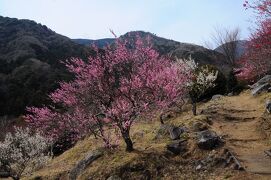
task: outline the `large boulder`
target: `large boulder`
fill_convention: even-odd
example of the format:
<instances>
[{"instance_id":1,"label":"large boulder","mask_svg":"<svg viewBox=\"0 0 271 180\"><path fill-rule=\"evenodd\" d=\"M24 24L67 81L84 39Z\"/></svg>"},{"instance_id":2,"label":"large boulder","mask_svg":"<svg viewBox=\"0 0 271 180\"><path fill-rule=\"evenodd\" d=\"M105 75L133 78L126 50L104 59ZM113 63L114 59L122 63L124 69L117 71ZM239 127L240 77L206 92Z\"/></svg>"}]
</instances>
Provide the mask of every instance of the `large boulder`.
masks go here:
<instances>
[{"instance_id":1,"label":"large boulder","mask_svg":"<svg viewBox=\"0 0 271 180\"><path fill-rule=\"evenodd\" d=\"M175 141L171 143L166 146L167 150L171 152L176 155L183 154L186 152L187 152L188 148L187 147L187 141L185 140L177 140L179 141Z\"/></svg>"},{"instance_id":2,"label":"large boulder","mask_svg":"<svg viewBox=\"0 0 271 180\"><path fill-rule=\"evenodd\" d=\"M264 83L266 84L262 84L258 86L257 86L254 88L253 88L251 92L253 96L255 96L263 92L267 92L271 86L269 83Z\"/></svg>"},{"instance_id":3,"label":"large boulder","mask_svg":"<svg viewBox=\"0 0 271 180\"><path fill-rule=\"evenodd\" d=\"M260 93L269 91L269 90L271 86L271 75L267 75L265 76L254 84L249 87L252 89L252 92L251 92L253 96L260 94Z\"/></svg>"},{"instance_id":4,"label":"large boulder","mask_svg":"<svg viewBox=\"0 0 271 180\"><path fill-rule=\"evenodd\" d=\"M218 147L224 143L220 137L216 134L216 132L210 130L206 130L204 131L198 132L197 137L197 144L200 149L209 150L210 150L214 149Z\"/></svg>"},{"instance_id":5,"label":"large boulder","mask_svg":"<svg viewBox=\"0 0 271 180\"><path fill-rule=\"evenodd\" d=\"M265 76L258 81L249 87L252 89L253 89L259 86L267 83L271 84L271 75L267 75Z\"/></svg>"},{"instance_id":6,"label":"large boulder","mask_svg":"<svg viewBox=\"0 0 271 180\"><path fill-rule=\"evenodd\" d=\"M168 131L169 131L170 137L173 141L174 140L180 139L180 135L188 130L184 127L181 127L171 126Z\"/></svg>"},{"instance_id":7,"label":"large boulder","mask_svg":"<svg viewBox=\"0 0 271 180\"><path fill-rule=\"evenodd\" d=\"M69 178L71 180L76 180L77 178L84 169L88 166L94 161L102 156L104 154L100 151L96 150L97 151L92 151L87 154L84 159L83 159L76 164L74 168L70 171Z\"/></svg>"},{"instance_id":8,"label":"large boulder","mask_svg":"<svg viewBox=\"0 0 271 180\"><path fill-rule=\"evenodd\" d=\"M158 130L156 135L155 138L156 139L158 139L163 138L167 136L168 138L168 136L173 140L181 139L180 138L181 134L188 131L186 127L171 125L166 124L162 124Z\"/></svg>"}]
</instances>

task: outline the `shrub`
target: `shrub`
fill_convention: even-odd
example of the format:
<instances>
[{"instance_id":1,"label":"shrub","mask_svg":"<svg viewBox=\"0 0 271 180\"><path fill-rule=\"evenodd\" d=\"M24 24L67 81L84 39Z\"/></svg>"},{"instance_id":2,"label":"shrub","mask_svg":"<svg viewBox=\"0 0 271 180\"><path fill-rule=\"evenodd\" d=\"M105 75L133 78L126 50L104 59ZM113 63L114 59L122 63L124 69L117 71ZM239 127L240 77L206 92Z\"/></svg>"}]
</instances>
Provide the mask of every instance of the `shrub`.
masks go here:
<instances>
[{"instance_id":1,"label":"shrub","mask_svg":"<svg viewBox=\"0 0 271 180\"><path fill-rule=\"evenodd\" d=\"M50 144L48 140L47 140L38 133L32 133L28 128L24 129L20 128L15 128L15 133L7 133L4 141L0 143L0 169L5 171L8 175L14 179L19 179L19 178L25 170L25 169L30 167L32 168L36 168L44 164L49 158L49 156L45 154L46 150Z\"/></svg>"},{"instance_id":2,"label":"shrub","mask_svg":"<svg viewBox=\"0 0 271 180\"><path fill-rule=\"evenodd\" d=\"M213 66L208 65L198 66L198 65L190 56L189 59L180 59L176 62L180 62L177 64L185 64L190 70L192 74L192 77L187 85L187 86L192 103L192 111L195 116L196 114L196 103L207 91L216 86L216 84L214 83L217 79L218 75L218 71L213 68Z\"/></svg>"}]
</instances>

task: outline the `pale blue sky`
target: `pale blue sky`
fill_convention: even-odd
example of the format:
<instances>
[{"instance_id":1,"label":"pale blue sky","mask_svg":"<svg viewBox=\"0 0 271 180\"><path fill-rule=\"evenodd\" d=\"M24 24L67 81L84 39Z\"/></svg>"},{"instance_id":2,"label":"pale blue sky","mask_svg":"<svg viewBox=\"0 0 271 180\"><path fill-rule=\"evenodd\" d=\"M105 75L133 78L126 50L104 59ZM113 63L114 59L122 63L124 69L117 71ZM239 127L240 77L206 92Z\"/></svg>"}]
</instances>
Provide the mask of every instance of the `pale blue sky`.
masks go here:
<instances>
[{"instance_id":1,"label":"pale blue sky","mask_svg":"<svg viewBox=\"0 0 271 180\"><path fill-rule=\"evenodd\" d=\"M0 0L0 15L22 19L30 19L47 26L58 33L73 38L83 38L96 39L108 37L112 37L108 29L113 29L119 35L134 30L142 30L151 32L163 37L176 40L182 42L187 42L201 44L209 38L215 26L221 26L229 28L239 26L242 30L242 37L245 38L248 36L249 32L248 28L251 24L249 20L253 17L251 13L243 8L243 0Z\"/></svg>"}]
</instances>

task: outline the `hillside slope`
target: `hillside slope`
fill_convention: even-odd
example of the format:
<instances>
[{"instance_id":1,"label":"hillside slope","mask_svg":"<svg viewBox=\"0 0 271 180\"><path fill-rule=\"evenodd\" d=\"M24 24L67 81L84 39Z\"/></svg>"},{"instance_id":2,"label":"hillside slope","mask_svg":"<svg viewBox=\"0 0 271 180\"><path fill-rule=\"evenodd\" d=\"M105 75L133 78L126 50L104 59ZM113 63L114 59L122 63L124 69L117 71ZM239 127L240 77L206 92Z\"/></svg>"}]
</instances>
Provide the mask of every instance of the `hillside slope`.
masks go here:
<instances>
[{"instance_id":1,"label":"hillside slope","mask_svg":"<svg viewBox=\"0 0 271 180\"><path fill-rule=\"evenodd\" d=\"M126 153L124 149L124 144L121 144L119 149L113 150L104 150L100 141L91 137L77 143L77 145L60 156L55 158L44 168L36 172L30 177L24 179L68 179L70 170L89 152L95 149L99 149L103 152L103 156L86 167L84 171L80 173L78 179L106 179L114 175L123 179L234 179L238 180L267 179L271 179L271 160L268 156L264 155L263 151L271 148L270 142L271 136L271 116L264 113L263 103L264 99L271 97L269 93L259 97L251 97L250 92L245 92L238 96L228 97L224 97L204 103L199 106L200 115L194 116L190 113L189 106L185 107L186 111L180 114L176 114L165 123L170 124L185 126L189 129L188 133L182 135L182 138L186 139L188 143L188 150L186 154L176 156L167 151L166 147L171 141L168 134L161 134L161 127L159 121L139 121L132 129L132 138L135 143L135 151L131 153ZM225 141L224 145L213 150L201 150L195 144L197 132L194 131L195 124L201 123L205 129L206 128L216 131ZM239 160L245 171L234 170L231 165L225 167L225 160L223 154L225 149L229 149L235 156Z\"/></svg>"},{"instance_id":2,"label":"hillside slope","mask_svg":"<svg viewBox=\"0 0 271 180\"><path fill-rule=\"evenodd\" d=\"M60 61L72 57L80 57L85 58L90 54L90 50L86 47L75 43L66 37L56 33L45 26L29 20L20 20L13 18L4 17L0 16L0 116L5 115L19 115L23 113L26 106L39 106L44 103L48 103L47 96L46 94L56 88L58 81L70 78Z\"/></svg>"},{"instance_id":3,"label":"hillside slope","mask_svg":"<svg viewBox=\"0 0 271 180\"><path fill-rule=\"evenodd\" d=\"M239 40L234 42L236 42L236 59L239 59L243 54L244 56L247 47L248 41L246 40ZM216 51L220 53L225 54L223 47L224 46L228 47L227 46L227 44L222 44L224 45L221 45L213 50Z\"/></svg>"},{"instance_id":4,"label":"hillside slope","mask_svg":"<svg viewBox=\"0 0 271 180\"><path fill-rule=\"evenodd\" d=\"M187 58L190 56L196 60L200 65L205 64L210 64L215 66L219 68L225 75L230 71L230 67L225 59L223 53L213 50L207 49L201 46L194 44L186 43L182 43L172 40L161 37L149 32L139 31L132 31L120 36L120 39L124 39L128 41L133 43L138 36L144 39L150 39L150 41L153 46L160 54L164 55L168 55L174 58ZM89 46L92 43L96 44L99 47L103 47L107 44L114 44L114 39L107 38L109 39L92 40L84 39L75 39L72 41Z\"/></svg>"}]
</instances>

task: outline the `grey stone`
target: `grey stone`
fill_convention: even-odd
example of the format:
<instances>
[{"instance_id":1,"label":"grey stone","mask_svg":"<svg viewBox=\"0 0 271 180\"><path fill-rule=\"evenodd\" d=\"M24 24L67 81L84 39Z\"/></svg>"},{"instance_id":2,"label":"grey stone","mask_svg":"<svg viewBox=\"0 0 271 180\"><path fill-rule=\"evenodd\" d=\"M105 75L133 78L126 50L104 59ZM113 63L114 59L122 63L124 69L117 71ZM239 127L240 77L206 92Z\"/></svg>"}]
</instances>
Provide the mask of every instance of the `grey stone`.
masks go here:
<instances>
[{"instance_id":1,"label":"grey stone","mask_svg":"<svg viewBox=\"0 0 271 180\"><path fill-rule=\"evenodd\" d=\"M179 141L175 141L171 143L166 146L167 150L171 152L176 155L182 154L186 152L187 152L188 148L187 150L187 144L186 140L177 140Z\"/></svg>"},{"instance_id":2,"label":"grey stone","mask_svg":"<svg viewBox=\"0 0 271 180\"><path fill-rule=\"evenodd\" d=\"M265 104L266 111L269 113L271 112L271 100L267 100Z\"/></svg>"},{"instance_id":3,"label":"grey stone","mask_svg":"<svg viewBox=\"0 0 271 180\"><path fill-rule=\"evenodd\" d=\"M216 134L216 132L210 130L206 130L204 131L198 132L197 139L197 144L200 149L209 150L211 150L217 147L218 147L224 143L220 137Z\"/></svg>"},{"instance_id":4,"label":"grey stone","mask_svg":"<svg viewBox=\"0 0 271 180\"><path fill-rule=\"evenodd\" d=\"M162 124L157 132L156 137L155 135L155 139L163 138L164 137L169 135L172 140L174 140L179 139L181 134L188 131L187 128L183 127L177 127L173 125L163 124Z\"/></svg>"},{"instance_id":5,"label":"grey stone","mask_svg":"<svg viewBox=\"0 0 271 180\"><path fill-rule=\"evenodd\" d=\"M202 165L200 163L196 168L196 170L201 170L202 169Z\"/></svg>"},{"instance_id":6,"label":"grey stone","mask_svg":"<svg viewBox=\"0 0 271 180\"><path fill-rule=\"evenodd\" d=\"M258 81L249 87L252 89L256 88L257 87L267 83L270 84L271 82L271 75L267 75L265 76Z\"/></svg>"},{"instance_id":7,"label":"grey stone","mask_svg":"<svg viewBox=\"0 0 271 180\"><path fill-rule=\"evenodd\" d=\"M74 168L70 171L69 178L71 180L76 180L77 176L81 174L79 173L82 173L84 169L88 166L94 161L102 156L104 154L100 151L96 150L97 151L92 151L87 154L84 159L83 159L76 164Z\"/></svg>"},{"instance_id":8,"label":"grey stone","mask_svg":"<svg viewBox=\"0 0 271 180\"><path fill-rule=\"evenodd\" d=\"M228 96L233 96L234 95L232 91L231 93L228 93Z\"/></svg>"},{"instance_id":9,"label":"grey stone","mask_svg":"<svg viewBox=\"0 0 271 180\"><path fill-rule=\"evenodd\" d=\"M266 84L262 84L252 89L251 93L254 97L255 96L263 92L267 92L268 90L271 86L269 83L264 83Z\"/></svg>"},{"instance_id":10,"label":"grey stone","mask_svg":"<svg viewBox=\"0 0 271 180\"><path fill-rule=\"evenodd\" d=\"M113 175L108 178L106 179L109 180L121 180L121 178L120 177L116 175Z\"/></svg>"},{"instance_id":11,"label":"grey stone","mask_svg":"<svg viewBox=\"0 0 271 180\"><path fill-rule=\"evenodd\" d=\"M187 131L185 127L179 127L171 126L168 131L169 131L170 137L173 141L174 140L180 139L180 135L185 132Z\"/></svg>"},{"instance_id":12,"label":"grey stone","mask_svg":"<svg viewBox=\"0 0 271 180\"><path fill-rule=\"evenodd\" d=\"M217 94L219 95L214 95L212 96L212 100L217 100L222 98L224 96L222 95Z\"/></svg>"},{"instance_id":13,"label":"grey stone","mask_svg":"<svg viewBox=\"0 0 271 180\"><path fill-rule=\"evenodd\" d=\"M252 92L251 92L253 96L255 96L263 92L270 92L271 90L271 75L267 75L265 76L254 84L250 86L249 86L252 90Z\"/></svg>"}]
</instances>

